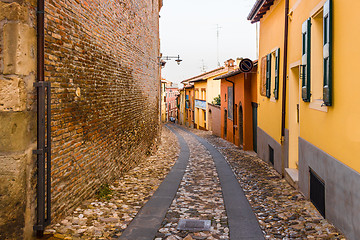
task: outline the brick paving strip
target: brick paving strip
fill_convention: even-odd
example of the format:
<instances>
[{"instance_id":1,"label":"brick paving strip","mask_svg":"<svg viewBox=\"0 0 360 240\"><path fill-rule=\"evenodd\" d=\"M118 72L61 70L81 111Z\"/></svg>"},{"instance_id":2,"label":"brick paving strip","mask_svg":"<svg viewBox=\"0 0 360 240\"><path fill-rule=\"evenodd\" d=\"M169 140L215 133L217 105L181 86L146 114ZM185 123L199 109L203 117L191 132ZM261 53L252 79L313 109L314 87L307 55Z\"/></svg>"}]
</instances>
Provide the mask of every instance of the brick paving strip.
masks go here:
<instances>
[{"instance_id":1,"label":"brick paving strip","mask_svg":"<svg viewBox=\"0 0 360 240\"><path fill-rule=\"evenodd\" d=\"M347 239L335 227L322 217L310 201L304 198L300 192L289 185L272 167L256 156L251 155L245 152L233 144L208 132L199 130L189 130L193 133L205 139L223 154L231 167L247 198L252 208L255 213L261 228L265 235L265 239L281 239L285 240L290 239Z\"/></svg>"},{"instance_id":2,"label":"brick paving strip","mask_svg":"<svg viewBox=\"0 0 360 240\"><path fill-rule=\"evenodd\" d=\"M173 200L185 172L186 167L188 163L190 152L187 144L183 137L171 128L169 129L174 132L178 139L180 146L180 153L179 158L157 190L147 203L143 207L125 230L119 239L122 240L152 240L161 224L170 205Z\"/></svg>"},{"instance_id":3,"label":"brick paving strip","mask_svg":"<svg viewBox=\"0 0 360 240\"><path fill-rule=\"evenodd\" d=\"M205 146L213 157L219 175L223 193L230 229L230 235L232 240L239 239L264 239L263 234L259 226L259 224L243 191L238 182L232 170L226 161L224 157L217 149L202 138L192 133L193 136L201 143Z\"/></svg>"},{"instance_id":4,"label":"brick paving strip","mask_svg":"<svg viewBox=\"0 0 360 240\"><path fill-rule=\"evenodd\" d=\"M190 159L189 164L178 192L164 220L162 228L160 228L155 240L166 239L166 240L185 239L229 239L229 233L232 240L241 239L265 239L256 218L240 186L231 169L222 155L211 145L201 138L189 132L183 128L177 128L187 141L190 148ZM192 232L184 231L180 231L176 228L180 219L194 219L211 220L212 227L210 231Z\"/></svg>"}]
</instances>

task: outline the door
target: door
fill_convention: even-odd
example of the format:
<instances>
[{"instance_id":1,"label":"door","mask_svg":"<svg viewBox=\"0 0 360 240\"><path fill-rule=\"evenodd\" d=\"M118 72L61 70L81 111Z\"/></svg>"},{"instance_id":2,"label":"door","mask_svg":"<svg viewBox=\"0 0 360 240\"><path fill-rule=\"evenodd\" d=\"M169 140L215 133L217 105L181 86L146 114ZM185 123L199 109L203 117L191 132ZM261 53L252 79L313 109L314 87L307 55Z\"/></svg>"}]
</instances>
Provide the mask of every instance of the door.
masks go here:
<instances>
[{"instance_id":1,"label":"door","mask_svg":"<svg viewBox=\"0 0 360 240\"><path fill-rule=\"evenodd\" d=\"M254 102L252 102L252 112L253 128L253 148L254 152L257 152L257 116L258 104Z\"/></svg>"},{"instance_id":2,"label":"door","mask_svg":"<svg viewBox=\"0 0 360 240\"><path fill-rule=\"evenodd\" d=\"M224 139L227 139L227 110L225 110L224 113L224 134L223 132Z\"/></svg>"},{"instance_id":3,"label":"door","mask_svg":"<svg viewBox=\"0 0 360 240\"><path fill-rule=\"evenodd\" d=\"M238 123L239 127L239 143L240 147L243 147L243 137L244 133L243 128L243 111L242 104L243 103L239 102L239 112L238 116L239 124Z\"/></svg>"},{"instance_id":4,"label":"door","mask_svg":"<svg viewBox=\"0 0 360 240\"><path fill-rule=\"evenodd\" d=\"M300 111L299 107L301 94L300 95L301 87L301 83L299 73L299 66L291 68L290 72L289 81L289 99L290 97L289 106L289 155L288 162L285 167L296 169L298 168L298 147L299 129Z\"/></svg>"}]
</instances>

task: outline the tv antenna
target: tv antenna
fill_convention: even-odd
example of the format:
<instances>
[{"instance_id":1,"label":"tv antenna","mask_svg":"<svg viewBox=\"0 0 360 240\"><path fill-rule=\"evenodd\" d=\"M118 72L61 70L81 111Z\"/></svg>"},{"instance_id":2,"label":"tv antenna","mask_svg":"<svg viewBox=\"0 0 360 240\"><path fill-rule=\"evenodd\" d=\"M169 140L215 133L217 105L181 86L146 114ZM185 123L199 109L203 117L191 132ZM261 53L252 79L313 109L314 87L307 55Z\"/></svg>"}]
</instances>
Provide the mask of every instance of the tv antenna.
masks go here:
<instances>
[{"instance_id":1,"label":"tv antenna","mask_svg":"<svg viewBox=\"0 0 360 240\"><path fill-rule=\"evenodd\" d=\"M203 71L205 73L207 69L207 68L204 62L204 59L200 60L202 61L202 66L200 68L202 73Z\"/></svg>"},{"instance_id":2,"label":"tv antenna","mask_svg":"<svg viewBox=\"0 0 360 240\"><path fill-rule=\"evenodd\" d=\"M220 29L223 27L219 27L218 23L216 28L217 30L217 61L218 67L220 67L219 54L219 43Z\"/></svg>"}]
</instances>

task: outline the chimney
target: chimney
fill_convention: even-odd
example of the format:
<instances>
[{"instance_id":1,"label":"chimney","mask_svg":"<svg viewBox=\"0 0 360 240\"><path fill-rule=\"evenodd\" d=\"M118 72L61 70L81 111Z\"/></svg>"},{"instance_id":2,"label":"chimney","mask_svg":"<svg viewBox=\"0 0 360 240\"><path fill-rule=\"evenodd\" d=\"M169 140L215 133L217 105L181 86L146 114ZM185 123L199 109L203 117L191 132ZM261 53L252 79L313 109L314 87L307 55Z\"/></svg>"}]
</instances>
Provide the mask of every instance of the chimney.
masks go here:
<instances>
[{"instance_id":1,"label":"chimney","mask_svg":"<svg viewBox=\"0 0 360 240\"><path fill-rule=\"evenodd\" d=\"M225 67L226 67L228 71L230 71L234 70L235 64L234 66L235 61L236 60L230 59L226 61L225 62Z\"/></svg>"},{"instance_id":2,"label":"chimney","mask_svg":"<svg viewBox=\"0 0 360 240\"><path fill-rule=\"evenodd\" d=\"M235 66L237 67L235 68L239 68L239 66L240 62L244 59L242 57L238 57L236 60Z\"/></svg>"}]
</instances>

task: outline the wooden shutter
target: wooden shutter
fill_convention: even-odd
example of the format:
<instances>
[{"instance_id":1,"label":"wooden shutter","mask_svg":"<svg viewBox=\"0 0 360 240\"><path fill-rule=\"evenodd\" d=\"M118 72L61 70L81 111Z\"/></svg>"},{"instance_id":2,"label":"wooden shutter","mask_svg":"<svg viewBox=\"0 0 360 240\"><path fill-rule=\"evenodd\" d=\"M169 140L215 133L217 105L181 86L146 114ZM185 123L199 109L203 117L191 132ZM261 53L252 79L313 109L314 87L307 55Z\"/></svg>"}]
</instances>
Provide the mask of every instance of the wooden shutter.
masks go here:
<instances>
[{"instance_id":1,"label":"wooden shutter","mask_svg":"<svg viewBox=\"0 0 360 240\"><path fill-rule=\"evenodd\" d=\"M266 73L266 97L270 98L271 94L270 90L271 86L271 53L267 55Z\"/></svg>"},{"instance_id":2,"label":"wooden shutter","mask_svg":"<svg viewBox=\"0 0 360 240\"><path fill-rule=\"evenodd\" d=\"M261 80L260 78L260 95L262 96L266 96L266 64L267 58L265 55L261 60L261 67L260 71L261 71L260 76Z\"/></svg>"},{"instance_id":3,"label":"wooden shutter","mask_svg":"<svg viewBox=\"0 0 360 240\"><path fill-rule=\"evenodd\" d=\"M302 97L303 101L308 102L310 102L310 95L311 97L310 89L310 85L311 65L310 61L311 57L311 20L309 17L302 25L302 65L301 70L302 92Z\"/></svg>"},{"instance_id":4,"label":"wooden shutter","mask_svg":"<svg viewBox=\"0 0 360 240\"><path fill-rule=\"evenodd\" d=\"M280 49L278 48L275 53L275 80L274 97L276 99L278 99L279 91L279 77L280 63L279 58L280 60Z\"/></svg>"},{"instance_id":5,"label":"wooden shutter","mask_svg":"<svg viewBox=\"0 0 360 240\"><path fill-rule=\"evenodd\" d=\"M324 73L323 88L323 101L326 106L332 106L332 4L331 0L327 0L324 5L323 16L323 69Z\"/></svg>"}]
</instances>

